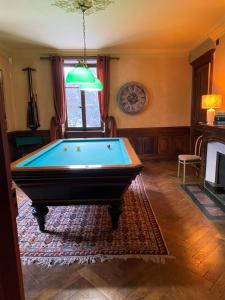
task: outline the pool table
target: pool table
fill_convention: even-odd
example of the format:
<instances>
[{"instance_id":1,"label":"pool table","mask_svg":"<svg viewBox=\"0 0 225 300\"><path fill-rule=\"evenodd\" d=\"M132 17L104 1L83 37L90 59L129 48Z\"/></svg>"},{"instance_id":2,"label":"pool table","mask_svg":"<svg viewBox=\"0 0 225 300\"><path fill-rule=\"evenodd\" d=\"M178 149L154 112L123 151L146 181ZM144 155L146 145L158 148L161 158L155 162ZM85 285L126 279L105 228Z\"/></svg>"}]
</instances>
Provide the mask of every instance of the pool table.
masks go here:
<instances>
[{"instance_id":1,"label":"pool table","mask_svg":"<svg viewBox=\"0 0 225 300\"><path fill-rule=\"evenodd\" d=\"M57 140L35 151L16 161L11 164L12 178L16 183L30 198L32 202L32 213L36 217L40 231L45 232L45 217L48 212L48 206L81 205L99 205L106 204L111 218L113 230L117 228L119 219L122 209L123 196L131 182L142 169L142 164L129 142L126 138L85 138L83 139L67 139Z\"/></svg>"}]
</instances>

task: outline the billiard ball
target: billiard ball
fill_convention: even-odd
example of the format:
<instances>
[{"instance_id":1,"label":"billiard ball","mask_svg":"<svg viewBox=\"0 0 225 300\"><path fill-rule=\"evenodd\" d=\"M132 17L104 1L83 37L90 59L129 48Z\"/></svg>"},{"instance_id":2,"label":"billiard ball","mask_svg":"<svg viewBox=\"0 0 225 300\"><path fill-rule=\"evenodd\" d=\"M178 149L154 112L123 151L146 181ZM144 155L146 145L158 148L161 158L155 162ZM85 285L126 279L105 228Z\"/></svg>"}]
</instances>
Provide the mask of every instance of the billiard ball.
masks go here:
<instances>
[{"instance_id":1,"label":"billiard ball","mask_svg":"<svg viewBox=\"0 0 225 300\"><path fill-rule=\"evenodd\" d=\"M80 146L76 146L77 151L80 151Z\"/></svg>"},{"instance_id":2,"label":"billiard ball","mask_svg":"<svg viewBox=\"0 0 225 300\"><path fill-rule=\"evenodd\" d=\"M68 146L64 146L64 150L67 150L68 148Z\"/></svg>"},{"instance_id":3,"label":"billiard ball","mask_svg":"<svg viewBox=\"0 0 225 300\"><path fill-rule=\"evenodd\" d=\"M109 143L107 146L110 150L111 146Z\"/></svg>"}]
</instances>

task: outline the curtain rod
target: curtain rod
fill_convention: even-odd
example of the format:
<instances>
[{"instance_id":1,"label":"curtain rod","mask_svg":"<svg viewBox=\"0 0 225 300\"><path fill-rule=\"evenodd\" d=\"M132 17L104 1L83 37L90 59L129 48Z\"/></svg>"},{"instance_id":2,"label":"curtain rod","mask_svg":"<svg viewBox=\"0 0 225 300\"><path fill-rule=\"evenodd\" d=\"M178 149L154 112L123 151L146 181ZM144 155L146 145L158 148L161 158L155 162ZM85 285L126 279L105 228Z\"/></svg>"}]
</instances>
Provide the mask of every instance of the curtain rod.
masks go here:
<instances>
[{"instance_id":1,"label":"curtain rod","mask_svg":"<svg viewBox=\"0 0 225 300\"><path fill-rule=\"evenodd\" d=\"M78 57L74 56L62 56L63 58L68 59L81 58L81 56L76 56ZM50 56L45 56L39 58L42 60L50 60L54 55ZM110 60L120 60L120 57L110 57ZM91 57L86 57L90 59L92 58L96 58L97 57L89 56Z\"/></svg>"}]
</instances>

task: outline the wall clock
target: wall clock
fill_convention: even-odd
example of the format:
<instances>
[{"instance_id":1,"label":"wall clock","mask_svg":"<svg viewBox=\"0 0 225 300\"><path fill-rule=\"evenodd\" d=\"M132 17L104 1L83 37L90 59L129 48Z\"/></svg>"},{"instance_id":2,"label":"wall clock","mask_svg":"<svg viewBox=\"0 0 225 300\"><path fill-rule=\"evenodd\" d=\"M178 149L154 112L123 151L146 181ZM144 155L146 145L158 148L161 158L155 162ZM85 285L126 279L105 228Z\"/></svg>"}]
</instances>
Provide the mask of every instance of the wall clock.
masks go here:
<instances>
[{"instance_id":1,"label":"wall clock","mask_svg":"<svg viewBox=\"0 0 225 300\"><path fill-rule=\"evenodd\" d=\"M138 113L143 110L147 102L147 95L145 87L141 84L137 82L132 81L125 84L119 89L117 96L117 101L120 108L123 112L130 114L134 114Z\"/></svg>"}]
</instances>

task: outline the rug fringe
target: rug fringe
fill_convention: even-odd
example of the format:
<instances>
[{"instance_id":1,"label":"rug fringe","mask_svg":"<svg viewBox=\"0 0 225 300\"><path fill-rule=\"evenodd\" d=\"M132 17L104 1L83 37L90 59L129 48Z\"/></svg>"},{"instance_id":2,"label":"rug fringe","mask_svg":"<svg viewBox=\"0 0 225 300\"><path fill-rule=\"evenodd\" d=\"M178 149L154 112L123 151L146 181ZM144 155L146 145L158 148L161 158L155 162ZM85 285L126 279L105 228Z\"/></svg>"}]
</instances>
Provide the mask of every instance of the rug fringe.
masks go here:
<instances>
[{"instance_id":1,"label":"rug fringe","mask_svg":"<svg viewBox=\"0 0 225 300\"><path fill-rule=\"evenodd\" d=\"M39 258L35 257L27 257L25 256L21 257L21 261L23 265L30 265L36 263L48 268L54 266L58 265L61 266L68 266L74 263L83 264L103 263L114 259L121 259L125 260L133 258L145 260L143 261L151 261L154 263L161 264L165 264L166 260L169 259L175 259L175 256L161 255L108 255L96 255L94 256L88 256L66 257L58 257L60 258L54 257L55 258L43 257Z\"/></svg>"}]
</instances>

